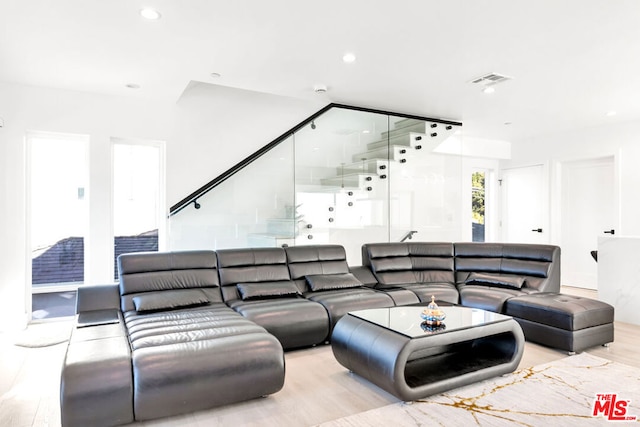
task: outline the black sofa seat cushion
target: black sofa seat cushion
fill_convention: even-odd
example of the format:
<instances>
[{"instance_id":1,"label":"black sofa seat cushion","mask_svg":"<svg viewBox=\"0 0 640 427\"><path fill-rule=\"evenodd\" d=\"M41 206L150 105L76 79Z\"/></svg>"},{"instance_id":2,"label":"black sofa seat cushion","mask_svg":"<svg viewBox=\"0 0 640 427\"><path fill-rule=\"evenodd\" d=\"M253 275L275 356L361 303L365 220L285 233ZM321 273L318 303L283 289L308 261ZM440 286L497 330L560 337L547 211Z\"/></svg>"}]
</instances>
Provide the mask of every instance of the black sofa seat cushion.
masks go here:
<instances>
[{"instance_id":1,"label":"black sofa seat cushion","mask_svg":"<svg viewBox=\"0 0 640 427\"><path fill-rule=\"evenodd\" d=\"M246 318L260 325L277 338L286 350L315 345L326 341L329 334L329 317L327 312L321 304L299 297L297 298L284 298L260 300L235 300L226 302L230 307Z\"/></svg>"},{"instance_id":2,"label":"black sofa seat cushion","mask_svg":"<svg viewBox=\"0 0 640 427\"><path fill-rule=\"evenodd\" d=\"M149 313L127 312L124 317L129 331L129 339L133 350L149 347L200 341L219 338L226 336L260 332L264 332L263 328L239 316L224 306L208 309L189 309Z\"/></svg>"},{"instance_id":3,"label":"black sofa seat cushion","mask_svg":"<svg viewBox=\"0 0 640 427\"><path fill-rule=\"evenodd\" d=\"M366 288L352 288L350 289L342 289L312 292L308 292L304 294L306 299L322 304L329 314L331 331L342 316L351 311L373 308L383 308L395 306L394 300L385 293Z\"/></svg>"},{"instance_id":4,"label":"black sofa seat cushion","mask_svg":"<svg viewBox=\"0 0 640 427\"><path fill-rule=\"evenodd\" d=\"M504 288L515 289L521 289L525 283L526 279L521 276L503 275L484 273L471 273L464 283L467 284L482 286L487 286Z\"/></svg>"},{"instance_id":5,"label":"black sofa seat cushion","mask_svg":"<svg viewBox=\"0 0 640 427\"><path fill-rule=\"evenodd\" d=\"M420 302L430 302L433 295L437 301L455 304L459 304L459 293L457 289L454 285L447 283L415 283L413 284L399 284L395 286L401 288L411 291L416 295Z\"/></svg>"},{"instance_id":6,"label":"black sofa seat cushion","mask_svg":"<svg viewBox=\"0 0 640 427\"><path fill-rule=\"evenodd\" d=\"M494 287L470 285L465 285L459 289L460 299L460 304L466 307L476 308L499 313L504 313L504 305L507 300L518 296L527 295L527 293L517 289L500 288Z\"/></svg>"},{"instance_id":7,"label":"black sofa seat cushion","mask_svg":"<svg viewBox=\"0 0 640 427\"><path fill-rule=\"evenodd\" d=\"M505 314L518 318L570 331L574 331L605 324L613 323L614 317L614 309L611 305L597 300L576 296L552 293L538 293L509 299L506 303Z\"/></svg>"},{"instance_id":8,"label":"black sofa seat cushion","mask_svg":"<svg viewBox=\"0 0 640 427\"><path fill-rule=\"evenodd\" d=\"M130 332L134 389L133 407L136 421L146 420L190 412L275 393L281 389L284 383L284 356L282 348L278 340L261 327L220 303L209 307L157 312L147 314L130 311L124 314L125 322Z\"/></svg>"}]
</instances>

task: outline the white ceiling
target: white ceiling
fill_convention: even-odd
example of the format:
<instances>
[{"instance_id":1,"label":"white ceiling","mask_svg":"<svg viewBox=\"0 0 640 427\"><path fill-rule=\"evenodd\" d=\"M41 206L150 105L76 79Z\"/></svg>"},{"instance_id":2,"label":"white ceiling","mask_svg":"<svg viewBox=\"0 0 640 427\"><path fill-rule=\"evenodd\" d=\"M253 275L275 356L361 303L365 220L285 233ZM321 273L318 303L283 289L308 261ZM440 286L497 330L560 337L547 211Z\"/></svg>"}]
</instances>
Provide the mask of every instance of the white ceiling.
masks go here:
<instances>
[{"instance_id":1,"label":"white ceiling","mask_svg":"<svg viewBox=\"0 0 640 427\"><path fill-rule=\"evenodd\" d=\"M515 141L534 135L619 121L640 120L640 0L393 0L325 0L321 1L289 0L0 0L0 81L109 94L177 100L191 80L298 98L309 98L386 110L463 121L466 135ZM497 86L494 94L484 94L468 81L494 71L515 78ZM153 6L163 14L159 21L144 21L137 12L144 6ZM357 55L356 63L344 64L341 57L348 51ZM315 84L325 84L329 90L324 96L313 93ZM133 91L124 85L138 83L142 88ZM610 109L618 112L613 118L605 115ZM222 74L220 78L211 78L212 71Z\"/></svg>"}]
</instances>

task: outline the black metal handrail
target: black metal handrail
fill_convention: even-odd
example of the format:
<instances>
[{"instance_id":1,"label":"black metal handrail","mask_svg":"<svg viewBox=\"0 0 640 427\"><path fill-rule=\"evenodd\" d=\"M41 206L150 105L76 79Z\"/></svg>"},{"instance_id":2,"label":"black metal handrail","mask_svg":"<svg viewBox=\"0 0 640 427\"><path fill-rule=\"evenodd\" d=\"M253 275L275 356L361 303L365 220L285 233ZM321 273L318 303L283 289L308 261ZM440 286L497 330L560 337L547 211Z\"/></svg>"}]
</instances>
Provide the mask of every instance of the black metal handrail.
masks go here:
<instances>
[{"instance_id":1,"label":"black metal handrail","mask_svg":"<svg viewBox=\"0 0 640 427\"><path fill-rule=\"evenodd\" d=\"M265 154L285 140L294 133L308 124L332 108L339 108L366 112L434 122L461 126L462 123L448 120L431 118L408 114L391 112L361 107L352 106L341 104L331 103L321 109L252 154L233 166L175 204L170 209L169 216L173 216L191 204L199 208L198 199Z\"/></svg>"},{"instance_id":2,"label":"black metal handrail","mask_svg":"<svg viewBox=\"0 0 640 427\"><path fill-rule=\"evenodd\" d=\"M400 242L403 242L409 239L409 240L412 239L413 235L419 231L415 230L411 230L406 233L403 236L400 240Z\"/></svg>"}]
</instances>

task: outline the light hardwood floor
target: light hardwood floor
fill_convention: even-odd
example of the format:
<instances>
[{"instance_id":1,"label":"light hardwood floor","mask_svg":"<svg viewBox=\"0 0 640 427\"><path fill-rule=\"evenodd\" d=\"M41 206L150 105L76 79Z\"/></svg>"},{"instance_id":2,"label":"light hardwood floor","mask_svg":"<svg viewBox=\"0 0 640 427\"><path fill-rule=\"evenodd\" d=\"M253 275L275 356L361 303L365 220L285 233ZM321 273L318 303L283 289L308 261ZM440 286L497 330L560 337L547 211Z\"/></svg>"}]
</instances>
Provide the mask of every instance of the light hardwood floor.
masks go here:
<instances>
[{"instance_id":1,"label":"light hardwood floor","mask_svg":"<svg viewBox=\"0 0 640 427\"><path fill-rule=\"evenodd\" d=\"M149 426L309 426L397 402L397 399L355 375L351 374L335 361L329 345L309 349L287 352L285 386L281 391L268 397L192 414L134 425ZM60 426L59 395L59 380L60 370L67 343L40 348L26 348L13 345L16 334L0 334L0 426ZM640 326L623 323L615 323L615 342L608 347L595 347L586 351L590 354L634 366L640 367ZM530 367L566 357L567 353L526 342L524 355L519 367ZM595 297L595 292L566 287L562 292ZM46 327L70 327L70 319L45 325L33 325L29 328Z\"/></svg>"}]
</instances>

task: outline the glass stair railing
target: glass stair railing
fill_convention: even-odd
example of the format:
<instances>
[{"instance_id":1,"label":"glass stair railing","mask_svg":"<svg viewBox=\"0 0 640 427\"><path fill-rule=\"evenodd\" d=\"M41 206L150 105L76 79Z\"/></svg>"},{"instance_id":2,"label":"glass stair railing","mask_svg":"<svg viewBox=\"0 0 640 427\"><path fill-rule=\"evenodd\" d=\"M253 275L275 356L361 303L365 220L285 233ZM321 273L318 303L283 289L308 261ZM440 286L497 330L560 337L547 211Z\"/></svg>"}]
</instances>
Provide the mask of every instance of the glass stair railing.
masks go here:
<instances>
[{"instance_id":1,"label":"glass stair railing","mask_svg":"<svg viewBox=\"0 0 640 427\"><path fill-rule=\"evenodd\" d=\"M419 231L424 240L457 240L462 224L460 209L462 155L437 153L433 150L455 134L459 136L461 123L400 115L339 105L330 105L261 150L260 155L250 156L246 164L237 165L173 207L170 219L170 249L178 249L250 247L332 243L343 245L354 264L359 263L361 243L376 241L400 241L407 229ZM188 208L197 202L201 209Z\"/></svg>"}]
</instances>

